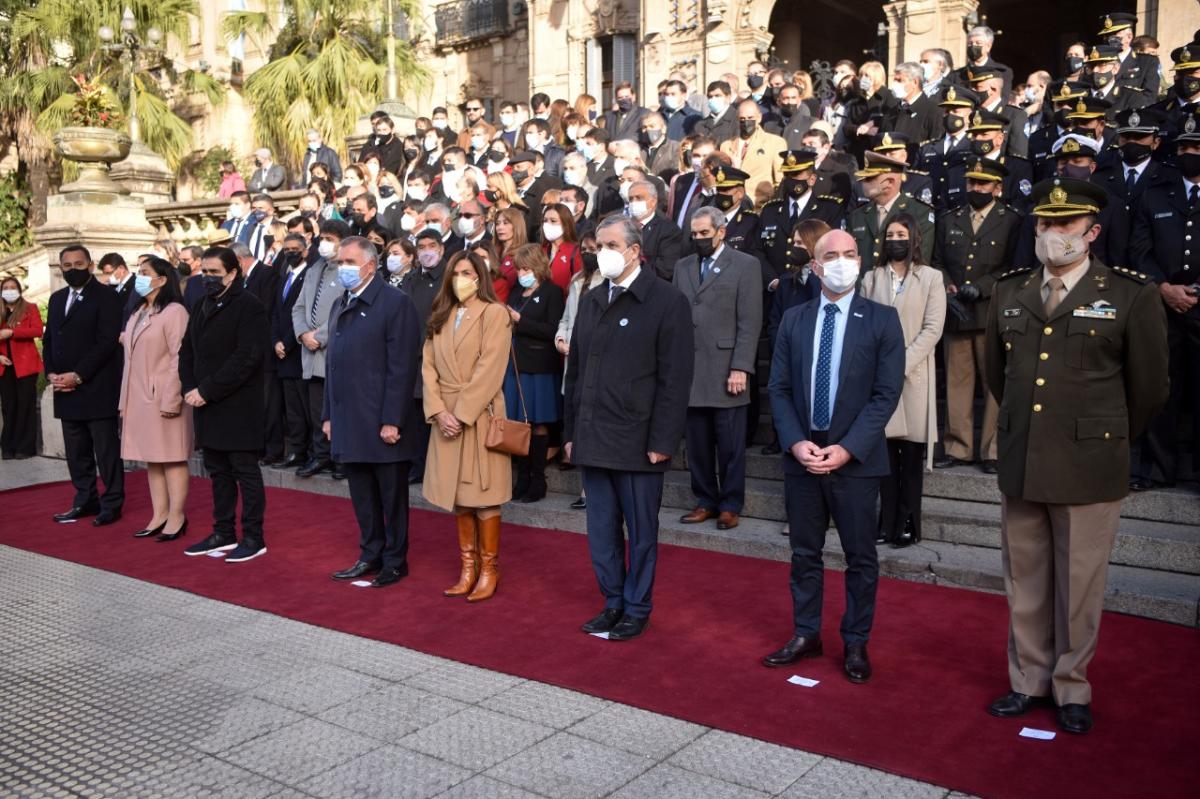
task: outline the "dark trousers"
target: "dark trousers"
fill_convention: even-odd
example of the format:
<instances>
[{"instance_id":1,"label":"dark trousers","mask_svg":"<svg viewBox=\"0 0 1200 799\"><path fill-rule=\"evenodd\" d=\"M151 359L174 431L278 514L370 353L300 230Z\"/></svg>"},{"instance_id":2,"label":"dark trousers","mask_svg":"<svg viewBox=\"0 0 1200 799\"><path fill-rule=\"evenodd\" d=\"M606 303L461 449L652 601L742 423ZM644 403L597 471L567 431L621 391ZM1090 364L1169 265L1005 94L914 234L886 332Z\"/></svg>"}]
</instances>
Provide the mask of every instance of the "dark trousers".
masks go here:
<instances>
[{"instance_id":1,"label":"dark trousers","mask_svg":"<svg viewBox=\"0 0 1200 799\"><path fill-rule=\"evenodd\" d=\"M308 453L311 439L309 408L309 400L305 381L299 378L280 378L283 400L285 424L286 454L298 454L302 456Z\"/></svg>"},{"instance_id":2,"label":"dark trousers","mask_svg":"<svg viewBox=\"0 0 1200 799\"><path fill-rule=\"evenodd\" d=\"M1167 404L1151 422L1145 436L1140 439L1136 457L1132 459L1132 475L1172 485L1179 476L1182 447L1179 432L1179 418L1189 413L1192 417L1192 471L1200 471L1200 317L1180 314L1167 309L1170 391Z\"/></svg>"},{"instance_id":3,"label":"dark trousers","mask_svg":"<svg viewBox=\"0 0 1200 799\"><path fill-rule=\"evenodd\" d=\"M0 377L0 411L3 427L0 431L0 453L7 458L17 455L36 455L36 429L37 412L36 389L38 377L37 373L17 379L13 367L7 367Z\"/></svg>"},{"instance_id":4,"label":"dark trousers","mask_svg":"<svg viewBox=\"0 0 1200 799\"><path fill-rule=\"evenodd\" d=\"M740 514L744 505L745 485L745 440L747 405L732 408L689 408L687 412L685 434L687 457L691 479L691 486L700 507L721 512L726 511Z\"/></svg>"},{"instance_id":5,"label":"dark trousers","mask_svg":"<svg viewBox=\"0 0 1200 799\"><path fill-rule=\"evenodd\" d=\"M352 502L360 530L360 561L380 565L385 570L406 566L408 547L409 496L407 480L411 464L407 461L384 463L344 463Z\"/></svg>"},{"instance_id":6,"label":"dark trousers","mask_svg":"<svg viewBox=\"0 0 1200 799\"><path fill-rule=\"evenodd\" d=\"M421 421L414 425L414 433L418 441L417 453L412 462L409 476L410 480L419 480L423 478L431 431L431 425L424 422L425 414L422 397L415 397L412 411L414 418Z\"/></svg>"},{"instance_id":7,"label":"dark trousers","mask_svg":"<svg viewBox=\"0 0 1200 799\"><path fill-rule=\"evenodd\" d=\"M591 467L582 467L582 484L587 497L587 537L593 568L607 609L623 610L628 616L647 618L652 611L652 592L655 574L659 518L665 474L658 472L630 472ZM623 524L629 536L629 565L627 569Z\"/></svg>"},{"instance_id":8,"label":"dark trousers","mask_svg":"<svg viewBox=\"0 0 1200 799\"><path fill-rule=\"evenodd\" d=\"M235 522L239 489L241 493L243 542L264 545L263 520L265 508L265 493L262 474L257 453L252 451L226 451L203 448L203 463L212 478L214 532L236 539L236 527Z\"/></svg>"},{"instance_id":9,"label":"dark trousers","mask_svg":"<svg viewBox=\"0 0 1200 799\"><path fill-rule=\"evenodd\" d=\"M330 443L323 433L322 420L324 401L324 379L315 377L304 381L307 388L309 421L311 432L309 454L310 458L321 460L330 460Z\"/></svg>"},{"instance_id":10,"label":"dark trousers","mask_svg":"<svg viewBox=\"0 0 1200 799\"><path fill-rule=\"evenodd\" d=\"M123 462L120 455L120 440L118 430L118 418L114 417L91 420L61 420L67 462L71 481L76 491L73 507L99 506L102 511L119 512L123 506L124 494L124 479ZM103 496L97 496L97 471L105 489Z\"/></svg>"},{"instance_id":11,"label":"dark trousers","mask_svg":"<svg viewBox=\"0 0 1200 799\"><path fill-rule=\"evenodd\" d=\"M264 390L265 423L264 438L264 456L269 457L281 457L284 451L284 410L282 388L280 380L276 372L272 371L265 371L263 380Z\"/></svg>"},{"instance_id":12,"label":"dark trousers","mask_svg":"<svg viewBox=\"0 0 1200 799\"><path fill-rule=\"evenodd\" d=\"M820 633L823 592L823 550L830 514L834 520L845 556L846 609L841 622L841 635L845 644L866 643L872 627L878 578L878 565L875 544L875 506L879 488L879 478L850 477L836 473L828 475L796 474L788 472L785 476L785 506L790 529L789 538L792 551L790 587L792 592L795 636L813 637Z\"/></svg>"},{"instance_id":13,"label":"dark trousers","mask_svg":"<svg viewBox=\"0 0 1200 799\"><path fill-rule=\"evenodd\" d=\"M925 444L899 439L887 439L887 446L891 473L880 482L880 511L878 531L889 540L895 540L904 532L906 522L911 518L911 529L916 540L921 539L921 502L924 472Z\"/></svg>"}]
</instances>

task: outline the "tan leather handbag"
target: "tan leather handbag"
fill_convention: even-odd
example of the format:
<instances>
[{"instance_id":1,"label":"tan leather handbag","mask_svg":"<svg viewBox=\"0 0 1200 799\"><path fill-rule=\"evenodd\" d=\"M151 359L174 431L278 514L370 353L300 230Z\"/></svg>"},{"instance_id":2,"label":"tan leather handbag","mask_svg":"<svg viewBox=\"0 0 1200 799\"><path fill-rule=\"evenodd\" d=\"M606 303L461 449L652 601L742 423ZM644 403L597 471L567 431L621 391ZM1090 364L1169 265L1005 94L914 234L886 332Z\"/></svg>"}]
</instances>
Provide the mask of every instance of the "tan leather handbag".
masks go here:
<instances>
[{"instance_id":1,"label":"tan leather handbag","mask_svg":"<svg viewBox=\"0 0 1200 799\"><path fill-rule=\"evenodd\" d=\"M489 402L488 409L490 420L484 445L490 450L523 457L528 455L530 446L532 425L526 422L495 416L493 404ZM528 419L514 348L510 345L510 354L514 369L523 418Z\"/></svg>"}]
</instances>

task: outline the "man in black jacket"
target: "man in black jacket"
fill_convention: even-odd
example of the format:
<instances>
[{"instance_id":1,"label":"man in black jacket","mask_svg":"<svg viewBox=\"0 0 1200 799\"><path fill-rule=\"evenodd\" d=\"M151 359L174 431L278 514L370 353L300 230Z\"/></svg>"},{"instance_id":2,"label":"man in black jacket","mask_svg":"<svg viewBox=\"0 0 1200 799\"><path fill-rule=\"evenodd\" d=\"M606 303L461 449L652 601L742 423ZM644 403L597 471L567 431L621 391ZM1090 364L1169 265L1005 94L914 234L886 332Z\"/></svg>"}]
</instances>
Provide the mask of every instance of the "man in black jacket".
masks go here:
<instances>
[{"instance_id":1,"label":"man in black jacket","mask_svg":"<svg viewBox=\"0 0 1200 799\"><path fill-rule=\"evenodd\" d=\"M658 211L658 194L654 185L647 181L634 182L629 190L629 215L641 229L642 247L641 251L642 263L664 280L671 281L676 263L682 255L682 232L670 218Z\"/></svg>"},{"instance_id":2,"label":"man in black jacket","mask_svg":"<svg viewBox=\"0 0 1200 799\"><path fill-rule=\"evenodd\" d=\"M284 438L284 412L282 388L278 380L278 360L272 351L273 345L268 328L263 350L264 366L265 451L261 460L261 465L274 466L283 460ZM266 264L256 259L246 245L236 242L229 247L238 258L244 289L259 301L263 308L269 325L278 303L281 274L280 267L274 264Z\"/></svg>"},{"instance_id":3,"label":"man in black jacket","mask_svg":"<svg viewBox=\"0 0 1200 799\"><path fill-rule=\"evenodd\" d=\"M58 523L71 523L94 514L93 525L98 527L120 520L124 497L123 474L118 427L118 400L122 376L123 356L118 342L122 319L122 301L114 291L93 278L91 254L83 245L72 245L62 249L58 260L67 286L51 294L43 340L43 355L46 377L53 389L55 417L61 420L67 463L75 493L71 509L53 516ZM105 488L103 496L97 496L97 466Z\"/></svg>"},{"instance_id":4,"label":"man in black jacket","mask_svg":"<svg viewBox=\"0 0 1200 799\"><path fill-rule=\"evenodd\" d=\"M306 134L308 145L303 160L300 178L303 182L297 182L293 187L298 189L307 187L307 183L311 178L311 169L313 165L319 163L325 165L329 171L331 180L335 183L340 183L342 178L342 170L340 160L336 152L323 142L321 133L315 129L309 129Z\"/></svg>"},{"instance_id":5,"label":"man in black jacket","mask_svg":"<svg viewBox=\"0 0 1200 799\"><path fill-rule=\"evenodd\" d=\"M441 237L435 229L426 228L416 236L417 263L404 281L401 288L410 296L416 308L421 330L424 330L430 316L433 301L442 284L445 272L445 251ZM421 442L413 459L409 477L409 484L419 484L423 478L430 431L430 424L416 424L414 433ZM424 419L423 384L419 379L415 382L414 399L414 412L418 414L416 418Z\"/></svg>"},{"instance_id":6,"label":"man in black jacket","mask_svg":"<svg viewBox=\"0 0 1200 799\"><path fill-rule=\"evenodd\" d=\"M281 285L271 322L272 347L282 391L284 412L285 459L277 465L281 468L298 468L308 461L307 455L311 435L307 389L304 382L299 343L294 333L292 314L293 306L301 295L308 266L305 261L306 242L301 234L289 233L283 244L282 264L286 271L280 278Z\"/></svg>"},{"instance_id":7,"label":"man in black jacket","mask_svg":"<svg viewBox=\"0 0 1200 799\"><path fill-rule=\"evenodd\" d=\"M693 334L690 308L681 292L640 266L641 239L638 227L625 217L608 218L598 226L600 272L609 279L583 295L570 346L566 376L564 441L572 462L582 468L582 480L587 496L587 530L593 568L606 603L602 613L582 626L585 633L607 633L609 640L625 640L639 636L648 625L656 560L658 521L665 474L683 433L693 365ZM622 526L628 531L630 555L627 571Z\"/></svg>"},{"instance_id":8,"label":"man in black jacket","mask_svg":"<svg viewBox=\"0 0 1200 799\"><path fill-rule=\"evenodd\" d=\"M190 557L226 551L226 563L245 562L266 553L263 531L265 493L258 458L264 439L263 369L268 323L262 304L244 288L238 258L230 249L215 247L203 252L201 273L206 296L191 316L179 355L179 370L184 401L193 408L196 446L202 450L204 465L212 478L214 530L206 539L184 550ZM237 541L235 519L239 490L242 498L242 542Z\"/></svg>"}]
</instances>

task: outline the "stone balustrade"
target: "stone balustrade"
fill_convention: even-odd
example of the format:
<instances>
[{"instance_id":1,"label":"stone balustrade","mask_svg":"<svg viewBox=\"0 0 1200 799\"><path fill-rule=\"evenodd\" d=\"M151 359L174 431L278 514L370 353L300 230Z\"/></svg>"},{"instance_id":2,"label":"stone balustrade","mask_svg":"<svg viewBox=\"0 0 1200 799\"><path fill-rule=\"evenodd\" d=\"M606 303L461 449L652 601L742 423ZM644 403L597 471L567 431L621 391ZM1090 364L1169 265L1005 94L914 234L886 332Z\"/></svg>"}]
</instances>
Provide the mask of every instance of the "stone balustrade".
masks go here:
<instances>
[{"instance_id":1,"label":"stone balustrade","mask_svg":"<svg viewBox=\"0 0 1200 799\"><path fill-rule=\"evenodd\" d=\"M172 239L178 247L197 245L206 247L225 219L229 201L221 198L164 203L146 207L146 219L157 231L156 239ZM285 219L297 212L299 199L305 193L302 189L272 193L272 198L275 202L277 219Z\"/></svg>"}]
</instances>

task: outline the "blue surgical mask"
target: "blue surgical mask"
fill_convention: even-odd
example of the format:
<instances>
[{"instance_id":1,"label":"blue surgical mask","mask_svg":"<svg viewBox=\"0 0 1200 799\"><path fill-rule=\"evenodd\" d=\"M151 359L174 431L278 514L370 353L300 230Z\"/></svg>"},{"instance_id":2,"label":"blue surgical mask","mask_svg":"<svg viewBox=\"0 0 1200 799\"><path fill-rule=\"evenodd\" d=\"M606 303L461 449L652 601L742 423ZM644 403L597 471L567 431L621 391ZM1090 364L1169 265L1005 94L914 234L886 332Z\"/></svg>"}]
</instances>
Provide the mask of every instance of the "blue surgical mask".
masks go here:
<instances>
[{"instance_id":1,"label":"blue surgical mask","mask_svg":"<svg viewBox=\"0 0 1200 799\"><path fill-rule=\"evenodd\" d=\"M712 114L719 115L725 111L729 104L721 97L709 97L707 105Z\"/></svg>"},{"instance_id":2,"label":"blue surgical mask","mask_svg":"<svg viewBox=\"0 0 1200 799\"><path fill-rule=\"evenodd\" d=\"M145 297L153 291L152 281L153 277L145 275L139 274L135 276L134 290L140 297Z\"/></svg>"},{"instance_id":3,"label":"blue surgical mask","mask_svg":"<svg viewBox=\"0 0 1200 799\"><path fill-rule=\"evenodd\" d=\"M533 287L535 283L535 275L531 272L518 275L518 282L522 287L527 289Z\"/></svg>"},{"instance_id":4,"label":"blue surgical mask","mask_svg":"<svg viewBox=\"0 0 1200 799\"><path fill-rule=\"evenodd\" d=\"M338 278L340 283L343 288L349 290L358 285L361 280L359 267L355 265L338 265Z\"/></svg>"},{"instance_id":5,"label":"blue surgical mask","mask_svg":"<svg viewBox=\"0 0 1200 799\"><path fill-rule=\"evenodd\" d=\"M592 147L585 142L578 142L577 148L581 155L588 161L592 160L594 153Z\"/></svg>"}]
</instances>

